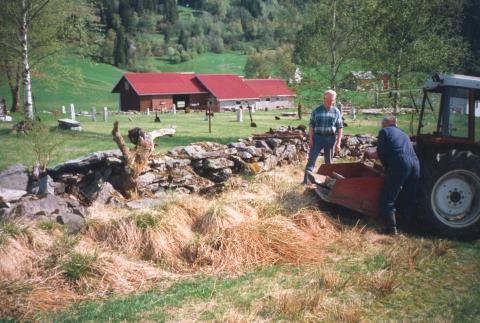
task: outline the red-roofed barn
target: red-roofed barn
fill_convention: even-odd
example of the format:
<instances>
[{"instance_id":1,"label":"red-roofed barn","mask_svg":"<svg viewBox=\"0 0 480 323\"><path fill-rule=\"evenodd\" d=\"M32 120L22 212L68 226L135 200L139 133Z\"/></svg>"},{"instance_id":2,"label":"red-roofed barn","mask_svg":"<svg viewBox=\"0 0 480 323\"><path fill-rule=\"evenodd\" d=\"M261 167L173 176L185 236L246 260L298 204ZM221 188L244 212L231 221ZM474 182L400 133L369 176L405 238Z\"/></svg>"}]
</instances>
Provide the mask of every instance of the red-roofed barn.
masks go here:
<instances>
[{"instance_id":1,"label":"red-roofed barn","mask_svg":"<svg viewBox=\"0 0 480 323\"><path fill-rule=\"evenodd\" d=\"M293 100L296 94L291 91L283 80L272 79L264 80L243 80L240 76L232 74L204 74L165 72L156 73L125 73L111 92L120 94L120 107L122 111L132 110L143 111L147 110L167 112L171 110L174 104L179 108L190 107L196 109L205 109L210 105L214 111L236 110L241 107L246 108L250 106L261 109L270 108L288 108L293 107Z\"/></svg>"},{"instance_id":2,"label":"red-roofed barn","mask_svg":"<svg viewBox=\"0 0 480 323\"><path fill-rule=\"evenodd\" d=\"M296 95L293 91L289 89L287 85L283 80L279 79L247 79L243 81L251 88L251 89L255 91L260 99L256 104L256 109L260 109L285 108L294 108L294 99Z\"/></svg>"},{"instance_id":3,"label":"red-roofed barn","mask_svg":"<svg viewBox=\"0 0 480 323\"><path fill-rule=\"evenodd\" d=\"M230 74L202 74L197 76L197 78L201 83L211 94L209 102L212 106L214 111L234 110L240 107L247 107L249 106L254 107L259 98L256 92L251 89L238 75Z\"/></svg>"},{"instance_id":4,"label":"red-roofed barn","mask_svg":"<svg viewBox=\"0 0 480 323\"><path fill-rule=\"evenodd\" d=\"M148 107L151 111L168 111L172 109L173 104L180 108L188 106L195 107L205 107L209 93L196 78L195 73L183 73L163 72L161 73L125 73L124 75L113 89L112 93L120 93L120 109L123 111L131 110L146 111Z\"/></svg>"}]
</instances>

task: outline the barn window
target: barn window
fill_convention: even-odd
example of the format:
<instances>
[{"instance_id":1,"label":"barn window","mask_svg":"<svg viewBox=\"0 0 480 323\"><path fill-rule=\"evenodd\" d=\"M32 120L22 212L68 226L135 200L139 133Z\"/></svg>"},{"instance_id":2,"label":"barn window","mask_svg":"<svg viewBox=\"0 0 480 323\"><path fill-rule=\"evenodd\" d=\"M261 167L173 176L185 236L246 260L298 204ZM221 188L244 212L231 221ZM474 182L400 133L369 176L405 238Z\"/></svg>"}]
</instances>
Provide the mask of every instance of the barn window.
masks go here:
<instances>
[{"instance_id":1,"label":"barn window","mask_svg":"<svg viewBox=\"0 0 480 323\"><path fill-rule=\"evenodd\" d=\"M129 89L129 83L128 82L124 82L124 87L127 92Z\"/></svg>"},{"instance_id":2,"label":"barn window","mask_svg":"<svg viewBox=\"0 0 480 323\"><path fill-rule=\"evenodd\" d=\"M241 105L241 101L236 101L235 104L239 105L240 103Z\"/></svg>"},{"instance_id":3,"label":"barn window","mask_svg":"<svg viewBox=\"0 0 480 323\"><path fill-rule=\"evenodd\" d=\"M271 99L270 98L266 98L266 101L270 101Z\"/></svg>"}]
</instances>

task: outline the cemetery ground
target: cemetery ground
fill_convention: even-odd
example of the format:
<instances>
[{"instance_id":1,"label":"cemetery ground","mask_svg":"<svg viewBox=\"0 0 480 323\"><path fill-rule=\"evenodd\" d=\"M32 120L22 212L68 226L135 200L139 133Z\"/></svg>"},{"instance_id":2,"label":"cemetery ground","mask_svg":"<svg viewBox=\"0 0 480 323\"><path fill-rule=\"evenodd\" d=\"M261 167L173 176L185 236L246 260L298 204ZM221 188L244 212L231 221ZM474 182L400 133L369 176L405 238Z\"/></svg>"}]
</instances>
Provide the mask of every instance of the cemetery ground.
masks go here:
<instances>
[{"instance_id":1,"label":"cemetery ground","mask_svg":"<svg viewBox=\"0 0 480 323\"><path fill-rule=\"evenodd\" d=\"M480 317L479 303L480 299L480 243L450 241L410 234L394 238L379 234L377 221L319 202L313 190L298 184L303 176L301 166L288 166L255 176L233 180L224 192L211 196L173 194L157 204L141 210L132 210L101 206L92 210L85 229L75 235L68 235L58 223L46 221L29 226L2 222L0 245L3 267L12 278L0 282L0 316L7 320L60 321L162 321L271 322L276 321L333 322L410 321L454 322L476 322Z\"/></svg>"},{"instance_id":2,"label":"cemetery ground","mask_svg":"<svg viewBox=\"0 0 480 323\"><path fill-rule=\"evenodd\" d=\"M111 111L106 123L100 113L101 109L97 107L97 121L93 122L89 116L77 116L77 120L81 122L83 131L79 132L64 131L55 129L58 124L57 120L61 118L68 118L68 115L39 113L42 122L52 128L49 140L54 140L58 142L59 146L53 154L50 166L100 150L117 149L116 145L112 140L111 131L114 120L119 120L121 133L126 136L128 129L139 127L146 131L150 131L175 125L177 130L174 137L164 137L157 140L157 151L164 152L176 146L187 145L193 142L204 141L214 141L226 144L251 135L255 133L261 133L282 125L290 125L294 127L300 124L308 125L309 114L302 115L302 121L295 117L282 117L281 112L296 112L296 110L255 111L252 116L258 128L251 128L248 111L243 111L243 123L236 122L236 112L215 113L212 119L212 133L208 133L208 123L203 112L194 112L187 114L180 110L176 116L170 113L160 114L161 123L154 122L155 116L152 112L149 116L144 114L128 115L116 115ZM35 158L29 142L31 138L22 134L11 134L12 123L0 123L0 140L1 144L0 165L0 171L15 163L21 163L30 167L34 164ZM381 117L371 117L367 120L360 116L355 121L346 119L349 126L345 128L345 133L350 134L377 133ZM401 126L407 131L410 118L405 116L401 121ZM14 115L14 122L22 121L22 115ZM280 120L276 120L274 116L280 116Z\"/></svg>"}]
</instances>

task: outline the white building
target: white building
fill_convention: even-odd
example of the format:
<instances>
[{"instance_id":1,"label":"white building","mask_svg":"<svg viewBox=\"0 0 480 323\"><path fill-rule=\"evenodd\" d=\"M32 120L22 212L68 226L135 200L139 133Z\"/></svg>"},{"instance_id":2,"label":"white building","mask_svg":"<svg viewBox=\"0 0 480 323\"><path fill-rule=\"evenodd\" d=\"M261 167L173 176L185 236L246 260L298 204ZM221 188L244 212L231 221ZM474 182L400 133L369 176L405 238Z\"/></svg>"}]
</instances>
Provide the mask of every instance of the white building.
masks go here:
<instances>
[{"instance_id":1,"label":"white building","mask_svg":"<svg viewBox=\"0 0 480 323\"><path fill-rule=\"evenodd\" d=\"M244 82L258 95L259 99L256 104L257 109L269 109L294 108L294 99L296 95L293 91L289 89L287 85L283 80L279 79L246 79Z\"/></svg>"}]
</instances>

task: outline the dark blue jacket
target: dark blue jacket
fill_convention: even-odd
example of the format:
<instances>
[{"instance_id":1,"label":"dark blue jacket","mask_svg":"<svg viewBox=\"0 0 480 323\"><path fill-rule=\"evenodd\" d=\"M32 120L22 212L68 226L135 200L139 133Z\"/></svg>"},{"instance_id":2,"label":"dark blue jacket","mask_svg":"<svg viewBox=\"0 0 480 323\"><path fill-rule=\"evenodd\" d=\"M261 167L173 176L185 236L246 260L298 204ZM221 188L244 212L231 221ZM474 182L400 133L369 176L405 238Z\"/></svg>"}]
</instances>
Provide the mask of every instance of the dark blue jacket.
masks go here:
<instances>
[{"instance_id":1,"label":"dark blue jacket","mask_svg":"<svg viewBox=\"0 0 480 323\"><path fill-rule=\"evenodd\" d=\"M395 126L389 126L380 130L378 137L377 151L379 158L386 169L393 169L407 165L416 166L418 169L419 162L410 139L407 134L406 134Z\"/></svg>"}]
</instances>

